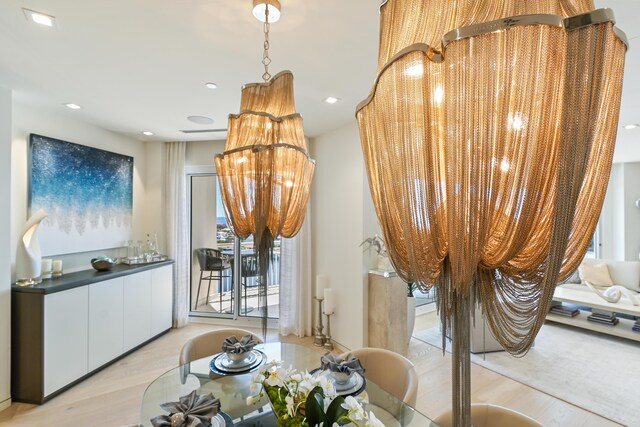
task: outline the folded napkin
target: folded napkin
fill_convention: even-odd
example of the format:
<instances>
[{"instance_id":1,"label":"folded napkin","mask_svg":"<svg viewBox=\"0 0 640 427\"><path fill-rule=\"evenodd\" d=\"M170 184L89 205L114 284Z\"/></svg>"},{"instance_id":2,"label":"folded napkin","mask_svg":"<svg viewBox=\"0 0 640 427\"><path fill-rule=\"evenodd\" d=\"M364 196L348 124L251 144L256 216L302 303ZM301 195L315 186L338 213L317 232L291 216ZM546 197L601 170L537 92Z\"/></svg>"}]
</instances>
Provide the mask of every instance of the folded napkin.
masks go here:
<instances>
[{"instance_id":1,"label":"folded napkin","mask_svg":"<svg viewBox=\"0 0 640 427\"><path fill-rule=\"evenodd\" d=\"M179 398L179 402L167 402L159 406L170 414L155 417L150 420L154 427L210 427L212 418L217 414L220 408L220 400L216 398L210 393L207 395L198 395L195 390L188 395Z\"/></svg>"},{"instance_id":2,"label":"folded napkin","mask_svg":"<svg viewBox=\"0 0 640 427\"><path fill-rule=\"evenodd\" d=\"M258 343L254 339L253 335L247 335L238 340L236 336L231 336L226 338L222 346L222 350L227 353L240 354L251 351Z\"/></svg>"},{"instance_id":3,"label":"folded napkin","mask_svg":"<svg viewBox=\"0 0 640 427\"><path fill-rule=\"evenodd\" d=\"M338 372L350 375L354 372L363 373L365 370L358 358L354 357L349 353L345 358L328 352L323 356L321 358L321 366L322 370L329 370L333 372Z\"/></svg>"}]
</instances>

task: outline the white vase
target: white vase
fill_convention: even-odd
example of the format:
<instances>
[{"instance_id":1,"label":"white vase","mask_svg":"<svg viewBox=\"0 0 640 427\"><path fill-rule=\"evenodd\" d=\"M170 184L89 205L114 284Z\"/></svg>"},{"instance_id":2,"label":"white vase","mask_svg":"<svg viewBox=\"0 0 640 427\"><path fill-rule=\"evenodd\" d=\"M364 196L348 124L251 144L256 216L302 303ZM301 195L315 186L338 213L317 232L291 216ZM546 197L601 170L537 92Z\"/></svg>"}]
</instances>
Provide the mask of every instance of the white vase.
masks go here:
<instances>
[{"instance_id":1,"label":"white vase","mask_svg":"<svg viewBox=\"0 0 640 427\"><path fill-rule=\"evenodd\" d=\"M44 210L40 209L29 218L25 224L23 233L18 242L16 254L16 262L15 266L16 272L16 283L22 285L36 284L41 282L41 251L37 235L38 227L43 219L48 215Z\"/></svg>"},{"instance_id":2,"label":"white vase","mask_svg":"<svg viewBox=\"0 0 640 427\"><path fill-rule=\"evenodd\" d=\"M377 257L377 269L383 271L394 271L394 269L392 265L389 257L378 254Z\"/></svg>"},{"instance_id":3,"label":"white vase","mask_svg":"<svg viewBox=\"0 0 640 427\"><path fill-rule=\"evenodd\" d=\"M416 308L416 302L415 297L407 297L407 318L408 338L409 342L412 336L415 324Z\"/></svg>"}]
</instances>

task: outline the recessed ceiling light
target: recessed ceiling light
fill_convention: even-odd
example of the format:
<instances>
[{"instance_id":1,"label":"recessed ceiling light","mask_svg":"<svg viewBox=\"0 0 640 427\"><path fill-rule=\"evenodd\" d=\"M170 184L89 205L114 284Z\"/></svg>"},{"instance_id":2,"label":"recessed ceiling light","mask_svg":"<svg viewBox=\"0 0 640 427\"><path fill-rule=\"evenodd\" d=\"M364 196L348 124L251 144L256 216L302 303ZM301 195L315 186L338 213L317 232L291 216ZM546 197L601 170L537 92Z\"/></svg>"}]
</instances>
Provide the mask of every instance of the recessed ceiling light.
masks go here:
<instances>
[{"instance_id":1,"label":"recessed ceiling light","mask_svg":"<svg viewBox=\"0 0 640 427\"><path fill-rule=\"evenodd\" d=\"M155 134L154 133L149 131L143 131L142 134L147 136L151 136Z\"/></svg>"},{"instance_id":2,"label":"recessed ceiling light","mask_svg":"<svg viewBox=\"0 0 640 427\"><path fill-rule=\"evenodd\" d=\"M269 23L273 23L277 22L280 18L281 13L280 12L281 6L278 0L253 0L253 14L255 18L262 22L266 22L266 10L268 5L269 15Z\"/></svg>"},{"instance_id":3,"label":"recessed ceiling light","mask_svg":"<svg viewBox=\"0 0 640 427\"><path fill-rule=\"evenodd\" d=\"M78 105L73 103L65 103L67 104L62 104L71 109L77 110L82 108Z\"/></svg>"},{"instance_id":4,"label":"recessed ceiling light","mask_svg":"<svg viewBox=\"0 0 640 427\"><path fill-rule=\"evenodd\" d=\"M23 11L28 21L41 25L49 27L53 27L55 22L55 17L50 15L49 15L24 8L23 7Z\"/></svg>"},{"instance_id":5,"label":"recessed ceiling light","mask_svg":"<svg viewBox=\"0 0 640 427\"><path fill-rule=\"evenodd\" d=\"M624 126L624 129L628 130L633 129L640 127L640 125L638 124L628 124Z\"/></svg>"},{"instance_id":6,"label":"recessed ceiling light","mask_svg":"<svg viewBox=\"0 0 640 427\"><path fill-rule=\"evenodd\" d=\"M190 116L186 118L192 122L198 124L211 124L215 121L214 120L208 117L204 116Z\"/></svg>"},{"instance_id":7,"label":"recessed ceiling light","mask_svg":"<svg viewBox=\"0 0 640 427\"><path fill-rule=\"evenodd\" d=\"M210 82L209 82L205 84L206 87L210 89L215 89L217 88L217 84Z\"/></svg>"},{"instance_id":8,"label":"recessed ceiling light","mask_svg":"<svg viewBox=\"0 0 640 427\"><path fill-rule=\"evenodd\" d=\"M326 98L325 97L324 102L331 104L334 104L341 100L340 99L332 96L330 96Z\"/></svg>"}]
</instances>

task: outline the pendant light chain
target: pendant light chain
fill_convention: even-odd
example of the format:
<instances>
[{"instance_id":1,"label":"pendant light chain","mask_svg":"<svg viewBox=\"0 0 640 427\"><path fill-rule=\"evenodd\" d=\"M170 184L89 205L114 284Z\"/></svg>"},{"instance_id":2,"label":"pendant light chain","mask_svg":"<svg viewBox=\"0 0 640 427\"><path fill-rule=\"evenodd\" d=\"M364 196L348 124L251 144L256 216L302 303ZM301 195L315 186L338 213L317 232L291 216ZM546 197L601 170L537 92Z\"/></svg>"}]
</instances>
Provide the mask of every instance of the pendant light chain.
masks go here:
<instances>
[{"instance_id":1,"label":"pendant light chain","mask_svg":"<svg viewBox=\"0 0 640 427\"><path fill-rule=\"evenodd\" d=\"M269 32L270 28L269 17L269 6L267 3L265 6L265 20L263 28L264 34L265 35L263 47L264 47L262 64L264 65L264 69L265 71L262 77L265 82L271 79L271 75L268 70L268 67L271 61L269 54Z\"/></svg>"}]
</instances>

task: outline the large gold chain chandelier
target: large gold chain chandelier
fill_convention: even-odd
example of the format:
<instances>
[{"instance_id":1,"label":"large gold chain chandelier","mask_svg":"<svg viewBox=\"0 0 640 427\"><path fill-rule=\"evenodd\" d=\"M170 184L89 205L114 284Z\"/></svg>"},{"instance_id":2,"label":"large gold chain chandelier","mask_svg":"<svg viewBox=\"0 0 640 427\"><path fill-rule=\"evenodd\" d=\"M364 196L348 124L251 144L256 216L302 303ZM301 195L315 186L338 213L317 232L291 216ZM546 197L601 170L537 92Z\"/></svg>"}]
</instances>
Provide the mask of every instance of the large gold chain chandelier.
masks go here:
<instances>
[{"instance_id":1,"label":"large gold chain chandelier","mask_svg":"<svg viewBox=\"0 0 640 427\"><path fill-rule=\"evenodd\" d=\"M224 152L216 156L215 161L226 218L233 232L241 239L253 236L259 271L259 304L263 309L263 332L266 332L267 304L267 271L272 258L273 240L279 236L289 238L296 235L304 220L315 164L309 156L303 128L302 118L295 110L293 91L293 74L289 71L280 72L272 78L269 72L269 15L272 7L280 4L275 0L253 2L263 4L264 26L263 83L246 84L242 89L240 114L230 114L228 122L228 136Z\"/></svg>"},{"instance_id":2,"label":"large gold chain chandelier","mask_svg":"<svg viewBox=\"0 0 640 427\"><path fill-rule=\"evenodd\" d=\"M600 213L608 181L617 130L626 42L624 34L615 28L612 10L595 10L592 0L501 1L449 0L387 0L381 6L381 33L377 76L370 96L357 107L357 117L372 196L394 268L406 282L418 282L423 289L438 287L438 306L443 326L453 334L453 401L454 423L457 427L469 425L469 321L474 302L480 304L494 337L513 355L526 354L549 311L556 282L566 279L579 265L588 247Z\"/></svg>"}]
</instances>

